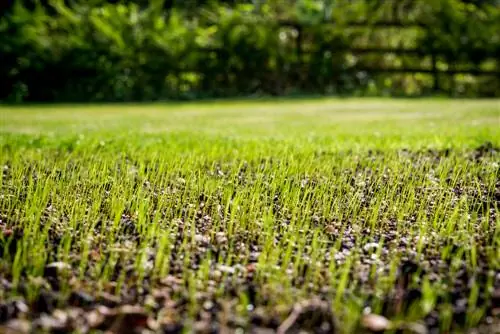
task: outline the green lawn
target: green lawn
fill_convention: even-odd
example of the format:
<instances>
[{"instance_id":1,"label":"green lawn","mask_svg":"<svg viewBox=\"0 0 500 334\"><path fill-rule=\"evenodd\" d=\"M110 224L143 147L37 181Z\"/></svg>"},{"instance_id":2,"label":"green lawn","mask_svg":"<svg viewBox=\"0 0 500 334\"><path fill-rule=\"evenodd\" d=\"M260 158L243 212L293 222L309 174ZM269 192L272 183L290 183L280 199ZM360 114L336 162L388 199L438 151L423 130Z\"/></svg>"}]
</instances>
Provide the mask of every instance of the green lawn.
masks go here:
<instances>
[{"instance_id":1,"label":"green lawn","mask_svg":"<svg viewBox=\"0 0 500 334\"><path fill-rule=\"evenodd\" d=\"M462 331L473 328L486 334L499 324L500 271L500 100L319 99L254 102L212 102L179 104L0 107L0 248L0 316L0 329L76 332L176 331L287 332L299 331L348 333L374 330L376 325L393 332L399 329L414 333Z\"/></svg>"}]
</instances>

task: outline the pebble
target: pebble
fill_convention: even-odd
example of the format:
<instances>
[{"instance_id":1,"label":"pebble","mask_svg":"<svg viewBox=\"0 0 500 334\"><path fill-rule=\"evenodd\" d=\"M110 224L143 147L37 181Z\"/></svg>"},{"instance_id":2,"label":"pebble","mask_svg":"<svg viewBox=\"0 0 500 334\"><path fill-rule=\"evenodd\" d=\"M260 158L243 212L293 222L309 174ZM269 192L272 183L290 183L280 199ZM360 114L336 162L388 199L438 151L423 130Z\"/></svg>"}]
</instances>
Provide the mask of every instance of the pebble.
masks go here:
<instances>
[{"instance_id":1,"label":"pebble","mask_svg":"<svg viewBox=\"0 0 500 334\"><path fill-rule=\"evenodd\" d=\"M380 315L372 314L368 314L363 316L362 321L362 325L366 328L372 331L376 332L380 332L386 330L390 328L391 322L386 318Z\"/></svg>"}]
</instances>

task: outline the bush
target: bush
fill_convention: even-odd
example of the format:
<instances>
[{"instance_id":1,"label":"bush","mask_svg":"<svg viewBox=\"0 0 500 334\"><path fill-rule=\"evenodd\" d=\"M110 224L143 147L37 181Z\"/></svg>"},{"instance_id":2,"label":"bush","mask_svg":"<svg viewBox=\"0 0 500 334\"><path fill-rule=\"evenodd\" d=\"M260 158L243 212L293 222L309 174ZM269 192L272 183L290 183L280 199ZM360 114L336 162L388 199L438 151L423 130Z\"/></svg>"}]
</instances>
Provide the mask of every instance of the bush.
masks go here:
<instances>
[{"instance_id":1,"label":"bush","mask_svg":"<svg viewBox=\"0 0 500 334\"><path fill-rule=\"evenodd\" d=\"M69 6L62 0L52 0L47 4L16 1L0 20L1 83L0 100L13 102L30 101L133 101L265 94L280 95L300 92L336 94L383 93L402 95L429 91L433 80L415 80L412 74L383 74L356 70L356 66L375 68L388 64L402 63L414 68L428 66L425 57L408 58L398 55L394 58L384 55L356 55L349 50L354 46L385 47L390 44L410 43L423 53L437 53L444 66L477 69L487 63L498 71L498 62L492 61L492 55L500 54L500 10L492 4L475 5L456 0L449 0L406 7L397 2L360 2L304 0L292 3L276 1L244 3L213 1L202 1L195 7L184 2L166 1L75 1ZM399 11L416 21L423 21L431 27L413 35L395 31L373 39L374 28L368 25L356 33L349 32L346 22L363 19L395 20L400 18L390 16ZM463 84L451 84L457 77L444 85L460 94L459 88L465 85L478 95L484 94L479 86L483 79L466 80ZM489 77L489 83L498 86L499 77ZM334 20L336 24L324 24L324 20Z\"/></svg>"}]
</instances>

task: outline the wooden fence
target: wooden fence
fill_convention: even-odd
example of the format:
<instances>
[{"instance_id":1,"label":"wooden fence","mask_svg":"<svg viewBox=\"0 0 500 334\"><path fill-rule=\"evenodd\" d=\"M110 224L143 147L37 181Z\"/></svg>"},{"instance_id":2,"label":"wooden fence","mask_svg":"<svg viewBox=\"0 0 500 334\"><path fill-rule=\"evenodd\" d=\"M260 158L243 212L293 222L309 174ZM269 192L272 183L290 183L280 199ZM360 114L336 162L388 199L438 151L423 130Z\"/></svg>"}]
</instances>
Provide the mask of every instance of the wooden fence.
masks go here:
<instances>
[{"instance_id":1,"label":"wooden fence","mask_svg":"<svg viewBox=\"0 0 500 334\"><path fill-rule=\"evenodd\" d=\"M325 50L333 53L348 53L357 56L370 54L381 55L392 54L396 56L414 56L420 58L417 62L421 64L426 59L428 59L429 66L422 67L408 66L387 67L377 66L370 67L362 66L352 66L343 68L338 72L349 73L364 72L368 74L381 74L385 73L404 74L417 74L419 73L431 75L433 79L433 85L432 89L437 92L442 91L441 82L441 78L445 76L454 76L458 74L462 74L476 76L487 76L500 79L500 74L499 63L500 55L491 54L487 55L486 59L496 61L495 69L491 70L484 70L478 67L470 66L472 64L461 63L447 59L447 69L440 68L438 64L440 60L445 60L445 56L451 50L443 49L436 49L428 48L425 50L413 48L401 48L377 46L358 47L348 46L344 48L339 48L336 46L330 50ZM431 24L420 22L386 21L366 22L368 21L357 21L341 24L342 28L346 28L385 29L389 28L408 29L408 28L428 30L433 29ZM307 29L318 25L316 24L307 24L289 20L279 20L275 22L267 22L277 29L282 28L292 28L296 31L295 38L295 51L300 64L301 58L311 52L305 50L303 36ZM205 48L197 50L201 52L223 52L223 49ZM335 26L336 23L332 21L325 21L319 24L327 26Z\"/></svg>"},{"instance_id":2,"label":"wooden fence","mask_svg":"<svg viewBox=\"0 0 500 334\"><path fill-rule=\"evenodd\" d=\"M368 47L364 48L354 47L350 47L345 49L337 49L332 51L339 52L347 52L355 55L370 54L368 53L381 55L388 54L393 54L397 56L412 55L422 58L431 57L431 68L415 67L353 67L345 69L345 71L354 72L364 71L370 73L399 73L408 74L423 73L432 75L434 84L433 88L436 92L441 90L440 81L440 76L453 76L457 74L464 74L476 76L488 76L497 77L500 81L500 71L498 68L500 59L500 55L496 54L489 54L487 58L497 60L496 69L487 71L477 68L471 68L461 69L457 68L459 64L450 64L449 68L445 70L439 69L438 64L439 58L450 50L430 49L432 50L409 49L386 47ZM367 28L376 29L397 28L401 29L416 28L426 30L435 29L430 24L422 22L382 21L369 22L365 21L356 21L341 25L347 28ZM306 24L288 20L279 20L278 25L282 27L293 27L297 32L296 44L296 49L299 54L304 53L303 49L301 36L308 25ZM332 21L323 21L322 25L335 25L336 23Z\"/></svg>"}]
</instances>

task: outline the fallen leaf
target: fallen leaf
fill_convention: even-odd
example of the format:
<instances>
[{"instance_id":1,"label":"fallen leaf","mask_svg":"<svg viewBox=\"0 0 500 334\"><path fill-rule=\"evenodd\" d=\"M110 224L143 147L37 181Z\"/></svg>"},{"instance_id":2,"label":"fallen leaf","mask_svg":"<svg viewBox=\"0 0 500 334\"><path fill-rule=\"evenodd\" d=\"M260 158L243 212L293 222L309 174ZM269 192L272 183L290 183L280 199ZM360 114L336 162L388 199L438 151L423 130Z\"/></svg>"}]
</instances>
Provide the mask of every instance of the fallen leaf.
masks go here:
<instances>
[{"instance_id":1,"label":"fallen leaf","mask_svg":"<svg viewBox=\"0 0 500 334\"><path fill-rule=\"evenodd\" d=\"M143 307L135 305L124 305L118 309L113 323L109 331L113 333L120 333L133 332L139 329L147 327L148 323L148 315Z\"/></svg>"},{"instance_id":2,"label":"fallen leaf","mask_svg":"<svg viewBox=\"0 0 500 334\"><path fill-rule=\"evenodd\" d=\"M336 331L335 319L329 304L322 300L314 297L313 299L300 302L294 305L292 311L288 317L277 329L277 334L285 334L295 332L299 329L307 329L308 331L315 332L319 331L335 333Z\"/></svg>"}]
</instances>

